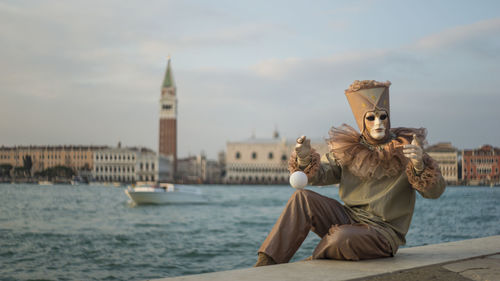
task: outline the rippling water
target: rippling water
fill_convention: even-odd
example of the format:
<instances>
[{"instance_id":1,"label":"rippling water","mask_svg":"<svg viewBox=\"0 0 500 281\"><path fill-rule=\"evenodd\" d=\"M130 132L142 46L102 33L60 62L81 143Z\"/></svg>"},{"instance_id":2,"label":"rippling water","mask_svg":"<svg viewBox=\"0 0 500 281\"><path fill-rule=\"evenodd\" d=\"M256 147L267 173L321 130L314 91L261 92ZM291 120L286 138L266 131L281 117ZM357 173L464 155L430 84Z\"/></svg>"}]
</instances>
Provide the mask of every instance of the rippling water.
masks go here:
<instances>
[{"instance_id":1,"label":"rippling water","mask_svg":"<svg viewBox=\"0 0 500 281\"><path fill-rule=\"evenodd\" d=\"M0 280L139 280L250 267L255 263L257 250L277 218L294 189L286 186L199 186L208 198L208 203L198 204L151 206L135 206L131 204L121 188L92 186L69 186L7 185L0 185ZM418 198L411 228L407 236L408 246L431 244L500 234L500 188L474 187L451 187L437 200ZM320 239L311 233L293 259L298 260L309 256ZM338 199L338 189L333 187L311 189L328 196Z\"/></svg>"}]
</instances>

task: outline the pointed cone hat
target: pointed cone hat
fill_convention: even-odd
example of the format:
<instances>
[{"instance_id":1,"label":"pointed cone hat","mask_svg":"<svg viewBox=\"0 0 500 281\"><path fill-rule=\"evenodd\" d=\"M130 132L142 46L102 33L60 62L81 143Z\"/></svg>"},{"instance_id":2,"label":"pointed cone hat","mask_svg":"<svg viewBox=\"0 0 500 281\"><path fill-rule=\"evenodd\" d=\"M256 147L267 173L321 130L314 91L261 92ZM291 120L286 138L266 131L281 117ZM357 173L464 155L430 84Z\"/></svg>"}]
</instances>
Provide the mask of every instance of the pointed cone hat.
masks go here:
<instances>
[{"instance_id":1,"label":"pointed cone hat","mask_svg":"<svg viewBox=\"0 0 500 281\"><path fill-rule=\"evenodd\" d=\"M378 82L371 80L366 80L362 81L355 81L345 92L345 94L349 103L361 134L364 130L364 118L366 113L375 110L385 110L390 118L389 90L390 82ZM366 84L365 88L360 87L359 84Z\"/></svg>"}]
</instances>

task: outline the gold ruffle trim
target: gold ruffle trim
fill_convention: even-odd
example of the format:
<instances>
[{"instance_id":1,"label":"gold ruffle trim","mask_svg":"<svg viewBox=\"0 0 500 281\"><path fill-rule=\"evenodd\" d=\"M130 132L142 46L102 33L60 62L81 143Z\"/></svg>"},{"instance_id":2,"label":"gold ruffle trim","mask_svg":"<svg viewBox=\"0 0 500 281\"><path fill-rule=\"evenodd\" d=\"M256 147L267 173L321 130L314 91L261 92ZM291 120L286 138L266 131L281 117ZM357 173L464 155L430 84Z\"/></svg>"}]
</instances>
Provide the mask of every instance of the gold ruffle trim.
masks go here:
<instances>
[{"instance_id":1,"label":"gold ruffle trim","mask_svg":"<svg viewBox=\"0 0 500 281\"><path fill-rule=\"evenodd\" d=\"M300 168L298 164L296 151L293 151L289 159L288 165L288 169L290 173L292 173L298 171L302 171L307 175L309 182L314 177L318 170L320 166L320 155L313 149L311 149L311 161L308 166L306 166L303 170L301 169Z\"/></svg>"},{"instance_id":2,"label":"gold ruffle trim","mask_svg":"<svg viewBox=\"0 0 500 281\"><path fill-rule=\"evenodd\" d=\"M403 155L402 148L403 145L411 143L415 133L422 143L425 139L426 129L398 128L391 129L392 139L387 143L380 145L371 145L362 141L362 137L355 129L348 125L344 124L338 128L333 127L330 131L329 147L335 158L343 167L348 169L352 174L362 179L380 179L386 177L393 177L401 173L409 160Z\"/></svg>"},{"instance_id":3,"label":"gold ruffle trim","mask_svg":"<svg viewBox=\"0 0 500 281\"><path fill-rule=\"evenodd\" d=\"M354 92L365 89L369 89L373 88L384 87L388 88L391 84L391 81L381 82L373 80L366 80L358 81L360 80L355 80L349 87L345 92Z\"/></svg>"},{"instance_id":4,"label":"gold ruffle trim","mask_svg":"<svg viewBox=\"0 0 500 281\"><path fill-rule=\"evenodd\" d=\"M424 168L423 172L418 175L415 172L413 164L409 161L406 167L406 172L408 179L409 183L411 184L414 189L424 192L428 190L428 189L436 184L441 175L441 173L438 164L431 157L424 153L423 158L424 164Z\"/></svg>"}]
</instances>

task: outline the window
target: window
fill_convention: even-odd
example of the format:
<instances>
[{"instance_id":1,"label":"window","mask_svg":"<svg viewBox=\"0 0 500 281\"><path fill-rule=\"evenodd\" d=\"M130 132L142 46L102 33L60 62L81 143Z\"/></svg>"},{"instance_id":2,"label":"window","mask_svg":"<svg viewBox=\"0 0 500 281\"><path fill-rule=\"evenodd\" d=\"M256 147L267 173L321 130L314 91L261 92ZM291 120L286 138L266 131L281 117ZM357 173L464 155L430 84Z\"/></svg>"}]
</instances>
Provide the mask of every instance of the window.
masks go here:
<instances>
[{"instance_id":1,"label":"window","mask_svg":"<svg viewBox=\"0 0 500 281\"><path fill-rule=\"evenodd\" d=\"M236 152L235 157L237 158L235 159L240 159L241 157L241 156L240 152Z\"/></svg>"},{"instance_id":2,"label":"window","mask_svg":"<svg viewBox=\"0 0 500 281\"><path fill-rule=\"evenodd\" d=\"M282 161L286 161L287 159L287 157L284 153L281 158Z\"/></svg>"},{"instance_id":3,"label":"window","mask_svg":"<svg viewBox=\"0 0 500 281\"><path fill-rule=\"evenodd\" d=\"M252 159L256 159L257 157L257 153L256 152L252 152Z\"/></svg>"},{"instance_id":4,"label":"window","mask_svg":"<svg viewBox=\"0 0 500 281\"><path fill-rule=\"evenodd\" d=\"M269 159L273 159L273 153L271 152L269 152L268 157Z\"/></svg>"},{"instance_id":5,"label":"window","mask_svg":"<svg viewBox=\"0 0 500 281\"><path fill-rule=\"evenodd\" d=\"M165 104L161 107L166 110L173 108L172 107L172 105L166 104Z\"/></svg>"}]
</instances>

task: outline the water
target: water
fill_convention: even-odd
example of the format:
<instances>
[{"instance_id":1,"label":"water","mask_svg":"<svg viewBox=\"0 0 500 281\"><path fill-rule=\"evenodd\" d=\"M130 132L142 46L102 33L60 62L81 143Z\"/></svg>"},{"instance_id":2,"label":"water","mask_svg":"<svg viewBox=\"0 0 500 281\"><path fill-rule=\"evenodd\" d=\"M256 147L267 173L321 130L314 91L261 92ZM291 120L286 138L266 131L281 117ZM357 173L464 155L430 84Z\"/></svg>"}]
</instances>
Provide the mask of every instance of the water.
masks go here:
<instances>
[{"instance_id":1,"label":"water","mask_svg":"<svg viewBox=\"0 0 500 281\"><path fill-rule=\"evenodd\" d=\"M200 186L210 203L200 204L151 206L135 206L131 204L121 188L92 186L69 186L7 185L0 186L0 279L7 280L140 280L249 267L255 263L257 250L277 218L294 189L286 186ZM414 246L460 240L500 234L500 188L474 187L451 187L437 200L418 198L411 228L407 236L408 246ZM293 259L298 260L308 257L320 239L311 233ZM338 188L310 188L327 196L338 199Z\"/></svg>"}]
</instances>

